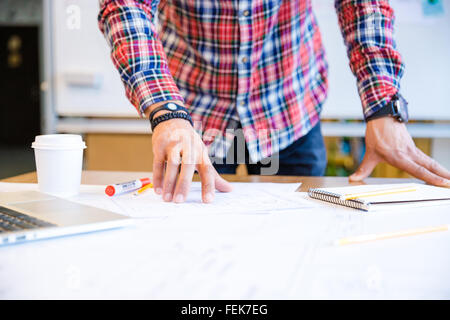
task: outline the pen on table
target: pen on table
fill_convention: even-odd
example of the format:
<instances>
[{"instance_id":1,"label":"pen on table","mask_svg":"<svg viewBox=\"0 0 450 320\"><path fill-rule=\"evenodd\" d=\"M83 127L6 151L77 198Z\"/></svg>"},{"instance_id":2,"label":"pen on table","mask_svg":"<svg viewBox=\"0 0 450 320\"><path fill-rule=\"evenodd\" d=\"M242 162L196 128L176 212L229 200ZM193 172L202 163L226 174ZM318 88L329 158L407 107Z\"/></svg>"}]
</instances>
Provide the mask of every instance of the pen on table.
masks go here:
<instances>
[{"instance_id":1,"label":"pen on table","mask_svg":"<svg viewBox=\"0 0 450 320\"><path fill-rule=\"evenodd\" d=\"M347 194L340 196L340 200L350 200L354 199L370 197L377 196L402 193L411 192L417 191L417 188L413 187L402 187L400 188L396 188L380 190L366 192L350 194Z\"/></svg>"},{"instance_id":2,"label":"pen on table","mask_svg":"<svg viewBox=\"0 0 450 320\"><path fill-rule=\"evenodd\" d=\"M448 231L449 229L449 225L443 225L439 226L419 228L401 231L385 233L375 234L371 234L363 235L352 237L343 238L336 241L336 245L342 246L343 245L356 244L374 241L381 240L403 237L412 236L429 233L435 232Z\"/></svg>"},{"instance_id":3,"label":"pen on table","mask_svg":"<svg viewBox=\"0 0 450 320\"><path fill-rule=\"evenodd\" d=\"M117 184L109 185L106 187L105 192L108 196L118 195L139 189L151 183L150 178L141 178L143 179L139 179L122 183Z\"/></svg>"},{"instance_id":4,"label":"pen on table","mask_svg":"<svg viewBox=\"0 0 450 320\"><path fill-rule=\"evenodd\" d=\"M152 188L153 188L153 184L151 183L149 184L148 184L144 186L135 192L134 195L137 196L143 193Z\"/></svg>"}]
</instances>

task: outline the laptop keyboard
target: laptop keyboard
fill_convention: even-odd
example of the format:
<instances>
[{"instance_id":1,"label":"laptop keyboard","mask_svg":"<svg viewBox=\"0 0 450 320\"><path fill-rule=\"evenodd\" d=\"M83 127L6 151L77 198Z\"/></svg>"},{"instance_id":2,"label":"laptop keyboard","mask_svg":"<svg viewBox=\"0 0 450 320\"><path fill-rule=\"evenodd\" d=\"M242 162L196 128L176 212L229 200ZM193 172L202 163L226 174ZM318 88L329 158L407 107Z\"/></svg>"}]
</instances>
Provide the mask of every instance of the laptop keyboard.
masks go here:
<instances>
[{"instance_id":1,"label":"laptop keyboard","mask_svg":"<svg viewBox=\"0 0 450 320\"><path fill-rule=\"evenodd\" d=\"M19 212L2 206L0 206L0 233L7 232L24 230L25 229L32 229L36 228L56 226L56 225L47 222L33 217Z\"/></svg>"}]
</instances>

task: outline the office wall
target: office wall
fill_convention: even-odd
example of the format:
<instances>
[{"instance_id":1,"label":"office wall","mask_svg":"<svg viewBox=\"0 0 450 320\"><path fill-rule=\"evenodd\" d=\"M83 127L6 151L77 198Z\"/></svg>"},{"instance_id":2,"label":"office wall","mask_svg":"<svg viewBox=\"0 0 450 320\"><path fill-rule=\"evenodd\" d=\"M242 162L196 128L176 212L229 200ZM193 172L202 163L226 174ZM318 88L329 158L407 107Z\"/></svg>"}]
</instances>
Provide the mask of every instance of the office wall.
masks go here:
<instances>
[{"instance_id":1,"label":"office wall","mask_svg":"<svg viewBox=\"0 0 450 320\"><path fill-rule=\"evenodd\" d=\"M450 109L447 104L450 99L450 82L448 78L450 70L450 0L440 0L443 6L443 12L428 13L424 4L429 0L391 0L390 3L394 10L396 18L395 23L395 38L406 67L404 76L401 83L401 92L408 99L411 118L417 120L450 120ZM338 27L337 18L334 8L334 1L313 0L315 11L317 16L329 62L330 74L329 80L330 84L329 97L321 117L327 118L348 119L362 119L361 104L357 92L355 78L351 73L345 47Z\"/></svg>"},{"instance_id":2,"label":"office wall","mask_svg":"<svg viewBox=\"0 0 450 320\"><path fill-rule=\"evenodd\" d=\"M137 117L136 113L124 96L124 90L118 75L109 58L109 49L97 26L98 0L59 0L51 1L52 7L53 32L52 36L54 57L55 109L59 115L74 116L114 116ZM450 109L446 105L450 98L450 81L446 80L450 66L450 0L441 0L444 9L442 13L428 14L422 4L429 0L390 0L396 14L396 39L406 65L406 70L402 84L402 91L410 103L411 117L418 120L450 120ZM337 19L332 0L312 0L322 33L330 65L330 87L329 98L324 109L323 118L354 119L362 119L361 107L354 78L350 71L345 47L337 23Z\"/></svg>"}]
</instances>

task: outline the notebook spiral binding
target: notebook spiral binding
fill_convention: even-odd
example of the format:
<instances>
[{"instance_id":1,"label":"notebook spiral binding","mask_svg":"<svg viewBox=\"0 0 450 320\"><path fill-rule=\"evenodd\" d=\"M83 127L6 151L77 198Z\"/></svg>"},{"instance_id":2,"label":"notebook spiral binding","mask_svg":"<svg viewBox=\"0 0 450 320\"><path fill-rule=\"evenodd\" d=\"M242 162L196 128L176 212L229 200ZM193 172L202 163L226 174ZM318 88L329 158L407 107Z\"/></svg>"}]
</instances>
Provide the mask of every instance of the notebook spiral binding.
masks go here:
<instances>
[{"instance_id":1,"label":"notebook spiral binding","mask_svg":"<svg viewBox=\"0 0 450 320\"><path fill-rule=\"evenodd\" d=\"M340 205L357 209L361 210L368 211L369 207L368 204L363 201L357 199L347 200L341 200L338 194L320 189L313 188L308 190L308 195L312 198Z\"/></svg>"}]
</instances>

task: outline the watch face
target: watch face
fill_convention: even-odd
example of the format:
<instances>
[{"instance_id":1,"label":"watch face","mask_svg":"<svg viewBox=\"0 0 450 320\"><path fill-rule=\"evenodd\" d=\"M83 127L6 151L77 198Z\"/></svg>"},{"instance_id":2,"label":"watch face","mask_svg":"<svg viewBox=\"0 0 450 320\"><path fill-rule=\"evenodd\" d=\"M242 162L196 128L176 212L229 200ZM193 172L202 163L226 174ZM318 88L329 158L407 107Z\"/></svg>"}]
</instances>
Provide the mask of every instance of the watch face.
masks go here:
<instances>
[{"instance_id":1,"label":"watch face","mask_svg":"<svg viewBox=\"0 0 450 320\"><path fill-rule=\"evenodd\" d=\"M173 110L177 110L177 106L173 103L169 103L168 105L167 103L167 106L170 110L175 111Z\"/></svg>"},{"instance_id":2,"label":"watch face","mask_svg":"<svg viewBox=\"0 0 450 320\"><path fill-rule=\"evenodd\" d=\"M408 122L409 118L407 103L405 99L403 97L399 96L398 100L395 103L396 113L397 118L402 122Z\"/></svg>"}]
</instances>

